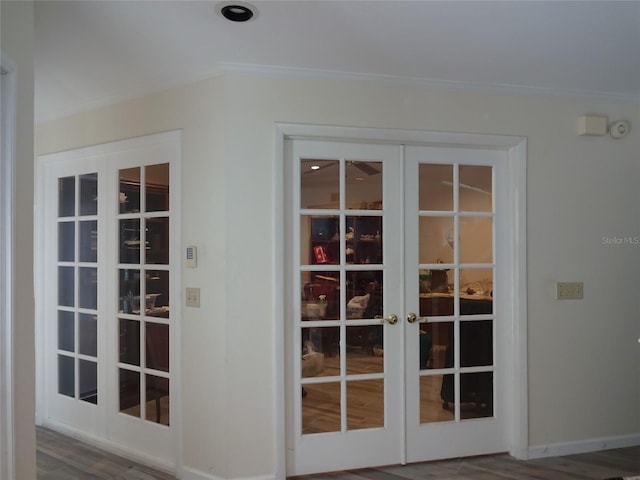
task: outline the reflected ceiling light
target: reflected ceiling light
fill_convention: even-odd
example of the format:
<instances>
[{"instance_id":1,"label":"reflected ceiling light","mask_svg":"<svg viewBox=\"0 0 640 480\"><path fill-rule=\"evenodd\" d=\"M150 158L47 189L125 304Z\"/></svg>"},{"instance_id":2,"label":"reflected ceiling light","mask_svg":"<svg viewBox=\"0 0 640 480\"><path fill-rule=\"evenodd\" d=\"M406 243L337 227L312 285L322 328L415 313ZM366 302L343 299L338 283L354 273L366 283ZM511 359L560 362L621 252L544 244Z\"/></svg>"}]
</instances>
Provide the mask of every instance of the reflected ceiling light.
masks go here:
<instances>
[{"instance_id":1,"label":"reflected ceiling light","mask_svg":"<svg viewBox=\"0 0 640 480\"><path fill-rule=\"evenodd\" d=\"M355 177L354 180L359 181L363 181L365 180L364 177Z\"/></svg>"},{"instance_id":2,"label":"reflected ceiling light","mask_svg":"<svg viewBox=\"0 0 640 480\"><path fill-rule=\"evenodd\" d=\"M319 170L320 168L320 166L318 165L313 165L309 168L311 168L311 170Z\"/></svg>"},{"instance_id":3,"label":"reflected ceiling light","mask_svg":"<svg viewBox=\"0 0 640 480\"><path fill-rule=\"evenodd\" d=\"M253 5L243 2L227 1L229 2L223 2L218 5L218 13L228 20L234 22L245 22L257 18L257 10Z\"/></svg>"}]
</instances>

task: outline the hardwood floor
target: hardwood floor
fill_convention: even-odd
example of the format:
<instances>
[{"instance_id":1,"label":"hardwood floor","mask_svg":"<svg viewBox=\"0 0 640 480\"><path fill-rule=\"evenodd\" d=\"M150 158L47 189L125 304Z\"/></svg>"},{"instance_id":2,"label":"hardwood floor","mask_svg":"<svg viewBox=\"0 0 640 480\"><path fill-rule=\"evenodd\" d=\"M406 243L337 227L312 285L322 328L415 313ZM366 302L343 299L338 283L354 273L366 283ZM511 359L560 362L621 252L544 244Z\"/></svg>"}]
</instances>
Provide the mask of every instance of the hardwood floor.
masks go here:
<instances>
[{"instance_id":1,"label":"hardwood floor","mask_svg":"<svg viewBox=\"0 0 640 480\"><path fill-rule=\"evenodd\" d=\"M570 456L521 461L516 460L507 455L495 455L424 463L392 466L296 477L296 480L425 480L430 479L449 480L603 480L608 478L640 475L640 446ZM37 427L37 452L38 480L87 480L102 479L137 480L176 480L173 476L102 451L48 429Z\"/></svg>"}]
</instances>

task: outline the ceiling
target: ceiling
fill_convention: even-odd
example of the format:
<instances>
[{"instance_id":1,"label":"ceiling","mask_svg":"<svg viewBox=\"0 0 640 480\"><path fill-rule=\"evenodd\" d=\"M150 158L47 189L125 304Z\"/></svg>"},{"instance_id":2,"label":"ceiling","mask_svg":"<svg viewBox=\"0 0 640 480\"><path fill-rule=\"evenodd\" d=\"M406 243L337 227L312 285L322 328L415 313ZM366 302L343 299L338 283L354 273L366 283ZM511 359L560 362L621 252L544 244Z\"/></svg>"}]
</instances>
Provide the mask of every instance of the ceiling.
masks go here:
<instances>
[{"instance_id":1,"label":"ceiling","mask_svg":"<svg viewBox=\"0 0 640 480\"><path fill-rule=\"evenodd\" d=\"M399 0L305 1L251 1L258 11L257 17L246 23L231 23L218 15L218 1L62 1L48 0L35 3L36 41L35 64L36 86L36 121L43 121L210 77L226 71L246 71L280 75L317 76L484 90L499 90L535 94L600 97L640 103L640 1L501 1L403 1Z\"/></svg>"}]
</instances>

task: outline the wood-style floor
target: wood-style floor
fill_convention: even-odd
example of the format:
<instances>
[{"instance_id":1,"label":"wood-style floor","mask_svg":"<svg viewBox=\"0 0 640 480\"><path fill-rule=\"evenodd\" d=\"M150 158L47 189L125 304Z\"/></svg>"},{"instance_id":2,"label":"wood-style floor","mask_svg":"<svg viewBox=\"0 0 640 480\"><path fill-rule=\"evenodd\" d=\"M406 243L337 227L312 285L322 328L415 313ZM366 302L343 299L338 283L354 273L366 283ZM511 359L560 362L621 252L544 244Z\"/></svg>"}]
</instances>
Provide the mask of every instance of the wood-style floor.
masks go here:
<instances>
[{"instance_id":1,"label":"wood-style floor","mask_svg":"<svg viewBox=\"0 0 640 480\"><path fill-rule=\"evenodd\" d=\"M417 480L437 479L444 480L600 480L608 478L640 475L640 446L570 456L521 461L516 460L506 455L497 455L413 464L402 466L392 466L298 477L297 480ZM129 480L175 480L175 477L111 454L40 426L37 430L37 452L38 480L104 480L108 479Z\"/></svg>"}]
</instances>

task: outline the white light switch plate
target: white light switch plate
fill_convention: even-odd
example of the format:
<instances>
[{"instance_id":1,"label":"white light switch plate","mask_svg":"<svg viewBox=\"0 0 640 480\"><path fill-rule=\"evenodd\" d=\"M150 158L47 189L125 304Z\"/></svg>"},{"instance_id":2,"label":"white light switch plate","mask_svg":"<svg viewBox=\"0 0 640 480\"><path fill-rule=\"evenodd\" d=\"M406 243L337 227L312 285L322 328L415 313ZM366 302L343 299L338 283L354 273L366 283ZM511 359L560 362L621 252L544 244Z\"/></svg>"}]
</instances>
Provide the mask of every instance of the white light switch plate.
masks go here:
<instances>
[{"instance_id":1,"label":"white light switch plate","mask_svg":"<svg viewBox=\"0 0 640 480\"><path fill-rule=\"evenodd\" d=\"M186 287L186 307L200 307L200 288Z\"/></svg>"},{"instance_id":2,"label":"white light switch plate","mask_svg":"<svg viewBox=\"0 0 640 480\"><path fill-rule=\"evenodd\" d=\"M556 299L560 300L571 299L584 299L583 282L556 282Z\"/></svg>"}]
</instances>

